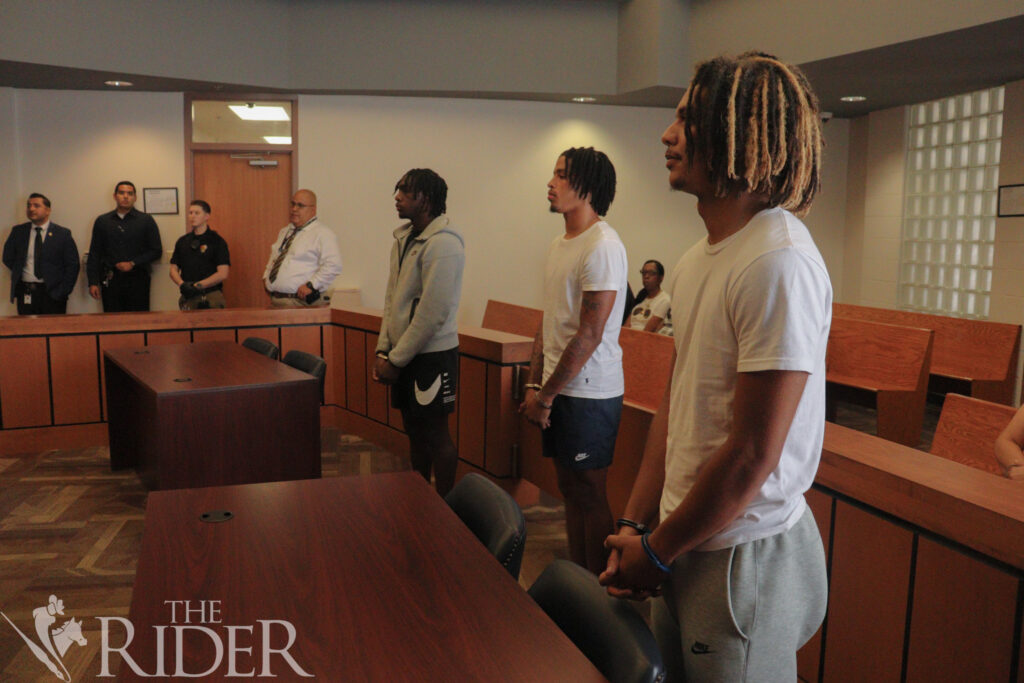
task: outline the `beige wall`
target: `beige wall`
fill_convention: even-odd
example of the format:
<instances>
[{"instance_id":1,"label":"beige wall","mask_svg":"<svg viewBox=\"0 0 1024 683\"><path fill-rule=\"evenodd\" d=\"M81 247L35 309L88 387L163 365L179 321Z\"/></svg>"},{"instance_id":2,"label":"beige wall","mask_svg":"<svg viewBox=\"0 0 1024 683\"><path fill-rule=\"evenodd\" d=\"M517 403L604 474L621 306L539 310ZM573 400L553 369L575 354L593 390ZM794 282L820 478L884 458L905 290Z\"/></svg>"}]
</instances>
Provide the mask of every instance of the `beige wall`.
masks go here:
<instances>
[{"instance_id":1,"label":"beige wall","mask_svg":"<svg viewBox=\"0 0 1024 683\"><path fill-rule=\"evenodd\" d=\"M843 236L843 295L836 300L850 303L889 308L898 307L899 260L902 229L903 182L905 158L905 108L901 107L872 113L851 123L847 177L849 181L846 217L846 232Z\"/></svg>"},{"instance_id":2,"label":"beige wall","mask_svg":"<svg viewBox=\"0 0 1024 683\"><path fill-rule=\"evenodd\" d=\"M442 174L450 184L449 214L465 236L468 254L460 322L478 325L489 297L540 307L542 266L548 244L562 229L561 219L547 211L546 188L557 155L568 146L593 145L608 152L618 171L618 192L607 218L627 244L632 285L638 289L641 261L656 257L670 269L682 252L705 234L692 197L668 190L660 135L672 115L671 110L506 101L383 97L305 96L299 99L299 184L318 191L320 218L337 232L345 266L335 286L360 288L365 305L382 307L392 230L399 224L391 199L394 183L407 168L429 165ZM184 143L182 94L0 90L0 118L0 142L6 134L14 143L0 146L0 169L20 168L0 214L3 239L13 223L22 221L25 194L41 190L54 201L53 220L72 229L81 252L87 251L94 216L112 209L113 184L126 177L142 187L178 187L180 216L157 216L166 253L154 272L152 308L174 310L177 294L167 275L169 252L185 228ZM847 123L836 120L826 126L827 145L822 191L807 221L835 279L842 269ZM69 312L100 311L100 305L88 297L83 274L69 304ZM9 272L0 268L0 292L9 288ZM16 308L4 299L0 314L14 314Z\"/></svg>"},{"instance_id":3,"label":"beige wall","mask_svg":"<svg viewBox=\"0 0 1024 683\"><path fill-rule=\"evenodd\" d=\"M154 270L151 300L153 309L176 309L176 293L167 273L169 253L175 241L184 231L184 197L183 96L179 93L114 93L70 91L15 90L14 111L19 178L9 194L18 200L9 210L10 196L4 196L2 233L5 240L12 224L25 221L23 206L28 192L39 191L52 199L51 220L72 230L81 256L88 250L93 220L99 214L114 209L113 190L119 179L132 180L141 195L144 187L179 187L179 216L156 216L166 254ZM102 306L88 296L84 269L69 300L68 311L76 313L100 311ZM0 292L9 292L11 273L4 267L0 276ZM4 297L0 314L14 315L17 308ZM137 206L142 209L141 196Z\"/></svg>"},{"instance_id":4,"label":"beige wall","mask_svg":"<svg viewBox=\"0 0 1024 683\"><path fill-rule=\"evenodd\" d=\"M832 57L964 28L1015 16L1021 13L1021 0L985 0L981 2L962 2L958 0L858 0L854 2L844 0L691 0L690 25L691 54L697 59L724 53L737 53L756 48L776 54L784 60L799 63Z\"/></svg>"},{"instance_id":5,"label":"beige wall","mask_svg":"<svg viewBox=\"0 0 1024 683\"><path fill-rule=\"evenodd\" d=\"M1024 217L997 218L996 229L992 292L990 314L993 320L1012 322L1021 322L1024 318ZM1005 91L1003 129L999 174L999 185L1009 185L1024 184L1024 80L1006 84Z\"/></svg>"}]
</instances>

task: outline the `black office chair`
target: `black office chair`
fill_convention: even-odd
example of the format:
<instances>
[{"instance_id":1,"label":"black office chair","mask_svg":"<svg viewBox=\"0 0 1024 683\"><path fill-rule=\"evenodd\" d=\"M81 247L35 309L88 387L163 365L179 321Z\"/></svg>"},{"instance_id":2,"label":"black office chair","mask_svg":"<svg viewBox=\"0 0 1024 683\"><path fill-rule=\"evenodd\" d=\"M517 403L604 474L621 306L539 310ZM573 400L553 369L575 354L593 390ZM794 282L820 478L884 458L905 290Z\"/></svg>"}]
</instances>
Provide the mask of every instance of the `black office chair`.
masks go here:
<instances>
[{"instance_id":1,"label":"black office chair","mask_svg":"<svg viewBox=\"0 0 1024 683\"><path fill-rule=\"evenodd\" d=\"M316 377L319 383L321 402L323 402L324 383L325 379L327 366L326 361L322 358L313 354L298 350L289 350L282 359L282 362L294 368Z\"/></svg>"},{"instance_id":2,"label":"black office chair","mask_svg":"<svg viewBox=\"0 0 1024 683\"><path fill-rule=\"evenodd\" d=\"M526 537L525 519L519 506L509 494L488 479L476 473L470 473L461 479L445 497L447 503L467 526L508 571L514 579L518 579Z\"/></svg>"},{"instance_id":3,"label":"black office chair","mask_svg":"<svg viewBox=\"0 0 1024 683\"><path fill-rule=\"evenodd\" d=\"M625 601L611 597L587 569L566 560L556 560L549 564L527 592L608 680L618 683L657 683L665 680L666 670L654 636L641 616Z\"/></svg>"},{"instance_id":4,"label":"black office chair","mask_svg":"<svg viewBox=\"0 0 1024 683\"><path fill-rule=\"evenodd\" d=\"M242 346L275 360L279 359L279 348L273 343L265 339L257 337L248 337L242 342Z\"/></svg>"}]
</instances>

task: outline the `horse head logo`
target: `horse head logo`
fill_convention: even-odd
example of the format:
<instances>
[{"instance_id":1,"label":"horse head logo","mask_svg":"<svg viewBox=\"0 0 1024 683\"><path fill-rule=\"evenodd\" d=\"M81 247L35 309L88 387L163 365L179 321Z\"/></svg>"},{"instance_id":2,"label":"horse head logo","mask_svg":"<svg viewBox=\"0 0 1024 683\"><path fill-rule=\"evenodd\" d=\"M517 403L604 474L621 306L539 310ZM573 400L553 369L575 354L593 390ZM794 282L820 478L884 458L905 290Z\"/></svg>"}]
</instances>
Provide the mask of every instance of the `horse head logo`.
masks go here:
<instances>
[{"instance_id":1,"label":"horse head logo","mask_svg":"<svg viewBox=\"0 0 1024 683\"><path fill-rule=\"evenodd\" d=\"M73 643L83 646L88 643L82 632L82 622L72 618L65 621L58 627L54 628L58 615L64 616L64 602L51 594L46 605L38 607L33 611L36 635L40 638L38 644L24 633L1 611L0 614L21 637L34 655L60 680L70 683L71 678L62 658Z\"/></svg>"}]
</instances>

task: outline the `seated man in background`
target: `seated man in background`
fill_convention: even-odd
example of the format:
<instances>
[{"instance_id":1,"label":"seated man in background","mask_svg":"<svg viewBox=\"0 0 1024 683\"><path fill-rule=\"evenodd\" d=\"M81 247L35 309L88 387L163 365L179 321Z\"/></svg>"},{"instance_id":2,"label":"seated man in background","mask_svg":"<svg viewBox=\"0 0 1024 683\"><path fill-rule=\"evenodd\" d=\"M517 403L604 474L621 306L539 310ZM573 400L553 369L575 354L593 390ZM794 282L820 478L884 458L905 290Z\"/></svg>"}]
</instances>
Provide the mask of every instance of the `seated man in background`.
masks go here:
<instances>
[{"instance_id":1,"label":"seated man in background","mask_svg":"<svg viewBox=\"0 0 1024 683\"><path fill-rule=\"evenodd\" d=\"M11 300L17 300L18 315L66 313L67 300L76 283L80 268L78 251L70 230L49 221L52 202L42 194L32 193L27 200L26 213L29 222L14 226L4 246L3 262L11 271Z\"/></svg>"},{"instance_id":2,"label":"seated man in background","mask_svg":"<svg viewBox=\"0 0 1024 683\"><path fill-rule=\"evenodd\" d=\"M211 210L207 202L198 199L191 202L188 212L188 220L192 230L177 240L170 263L170 278L179 288L181 295L178 302L180 310L191 310L211 308L224 308L226 304L222 289L222 283L229 276L230 259L228 246L223 238L207 225Z\"/></svg>"},{"instance_id":3,"label":"seated man in background","mask_svg":"<svg viewBox=\"0 0 1024 683\"><path fill-rule=\"evenodd\" d=\"M634 301L629 323L630 328L650 332L659 332L671 335L670 321L669 330L665 333L664 328L669 319L670 300L669 296L661 287L664 276L664 267L658 260L648 260L643 265L641 271L643 288Z\"/></svg>"},{"instance_id":4,"label":"seated man in background","mask_svg":"<svg viewBox=\"0 0 1024 683\"><path fill-rule=\"evenodd\" d=\"M1021 449L1024 445L1024 407L1023 405L996 440L995 447L995 454L1004 472L1005 476L1011 479L1024 481L1024 454Z\"/></svg>"}]
</instances>

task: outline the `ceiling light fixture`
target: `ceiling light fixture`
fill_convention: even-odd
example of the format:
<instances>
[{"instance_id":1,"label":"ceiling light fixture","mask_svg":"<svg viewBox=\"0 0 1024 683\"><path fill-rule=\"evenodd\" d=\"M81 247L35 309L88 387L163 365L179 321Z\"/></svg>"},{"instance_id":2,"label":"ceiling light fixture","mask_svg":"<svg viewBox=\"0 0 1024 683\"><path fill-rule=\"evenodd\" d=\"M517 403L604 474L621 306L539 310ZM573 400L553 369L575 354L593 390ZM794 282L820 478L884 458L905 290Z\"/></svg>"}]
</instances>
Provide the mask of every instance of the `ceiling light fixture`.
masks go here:
<instances>
[{"instance_id":1,"label":"ceiling light fixture","mask_svg":"<svg viewBox=\"0 0 1024 683\"><path fill-rule=\"evenodd\" d=\"M596 102L596 98L589 96L578 96L572 98L572 101L578 103L591 103Z\"/></svg>"},{"instance_id":2,"label":"ceiling light fixture","mask_svg":"<svg viewBox=\"0 0 1024 683\"><path fill-rule=\"evenodd\" d=\"M290 120L288 114L282 106L274 105L270 106L264 105L256 105L252 103L242 105L229 105L229 109L235 113L239 118L249 121L286 121Z\"/></svg>"},{"instance_id":3,"label":"ceiling light fixture","mask_svg":"<svg viewBox=\"0 0 1024 683\"><path fill-rule=\"evenodd\" d=\"M108 80L104 82L104 84L113 87L130 87L134 85L131 81L117 80Z\"/></svg>"},{"instance_id":4,"label":"ceiling light fixture","mask_svg":"<svg viewBox=\"0 0 1024 683\"><path fill-rule=\"evenodd\" d=\"M292 142L292 138L289 136L264 136L264 140L269 144L290 145Z\"/></svg>"},{"instance_id":5,"label":"ceiling light fixture","mask_svg":"<svg viewBox=\"0 0 1024 683\"><path fill-rule=\"evenodd\" d=\"M866 101L867 97L862 95L852 95L850 96L844 96L840 98L840 101L849 103L853 103Z\"/></svg>"}]
</instances>

